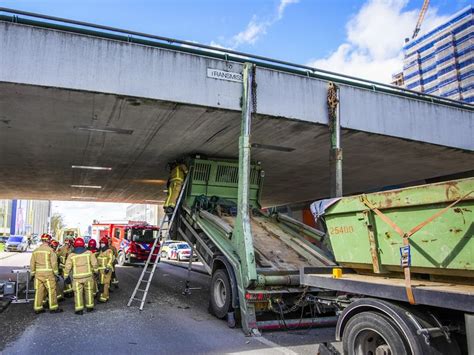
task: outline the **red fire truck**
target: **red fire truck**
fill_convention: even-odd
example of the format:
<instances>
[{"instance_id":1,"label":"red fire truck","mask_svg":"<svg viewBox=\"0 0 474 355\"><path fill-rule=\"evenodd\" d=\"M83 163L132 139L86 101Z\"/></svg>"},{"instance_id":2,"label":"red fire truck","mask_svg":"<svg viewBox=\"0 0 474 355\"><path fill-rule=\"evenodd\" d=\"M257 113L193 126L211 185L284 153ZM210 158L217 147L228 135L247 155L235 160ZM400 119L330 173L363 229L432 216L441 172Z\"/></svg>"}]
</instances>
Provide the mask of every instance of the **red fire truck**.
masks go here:
<instances>
[{"instance_id":1,"label":"red fire truck","mask_svg":"<svg viewBox=\"0 0 474 355\"><path fill-rule=\"evenodd\" d=\"M128 221L104 222L94 221L92 228L92 238L99 242L100 238L107 235L112 237L112 242L119 252L118 261L119 265L142 263L146 262L155 238L158 238L159 227L147 224L146 222L132 221ZM156 248L151 260L155 260L160 248Z\"/></svg>"}]
</instances>

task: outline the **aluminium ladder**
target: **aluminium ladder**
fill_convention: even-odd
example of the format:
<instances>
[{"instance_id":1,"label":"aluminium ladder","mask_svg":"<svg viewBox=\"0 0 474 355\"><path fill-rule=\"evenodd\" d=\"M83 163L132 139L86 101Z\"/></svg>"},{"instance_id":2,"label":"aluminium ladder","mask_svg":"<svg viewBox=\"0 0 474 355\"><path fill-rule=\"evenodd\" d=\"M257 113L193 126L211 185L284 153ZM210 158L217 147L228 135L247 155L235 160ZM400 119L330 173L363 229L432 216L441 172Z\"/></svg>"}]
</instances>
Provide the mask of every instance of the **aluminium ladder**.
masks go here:
<instances>
[{"instance_id":1,"label":"aluminium ladder","mask_svg":"<svg viewBox=\"0 0 474 355\"><path fill-rule=\"evenodd\" d=\"M146 262L139 279L131 296L127 304L130 307L134 301L140 302L139 310L143 310L144 306L149 289L158 261L159 257L157 253L154 263L152 260L155 250L160 247L159 240L165 240L169 239L169 234L177 213L179 207L183 198L186 187L189 179L190 173L188 172L177 201L171 217L171 219L167 213L162 220L159 230L161 237L154 238L155 239Z\"/></svg>"}]
</instances>

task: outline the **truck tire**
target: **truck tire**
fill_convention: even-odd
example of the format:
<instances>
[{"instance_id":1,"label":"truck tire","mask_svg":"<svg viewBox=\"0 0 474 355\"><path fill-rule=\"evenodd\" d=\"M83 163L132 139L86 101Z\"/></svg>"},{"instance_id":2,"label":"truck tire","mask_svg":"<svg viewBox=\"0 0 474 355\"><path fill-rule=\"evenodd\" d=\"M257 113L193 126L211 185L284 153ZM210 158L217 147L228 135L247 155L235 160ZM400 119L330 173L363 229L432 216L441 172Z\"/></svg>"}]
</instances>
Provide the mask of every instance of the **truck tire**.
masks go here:
<instances>
[{"instance_id":1,"label":"truck tire","mask_svg":"<svg viewBox=\"0 0 474 355\"><path fill-rule=\"evenodd\" d=\"M210 304L210 310L212 314L221 319L226 317L228 312L231 310L232 296L232 292L229 277L225 269L217 269L213 274L211 283Z\"/></svg>"},{"instance_id":2,"label":"truck tire","mask_svg":"<svg viewBox=\"0 0 474 355\"><path fill-rule=\"evenodd\" d=\"M403 340L403 336L398 328L390 318L380 313L368 311L359 313L354 316L347 322L343 336L343 344L344 354L357 355L373 354L396 355L400 355L411 354L407 345Z\"/></svg>"}]
</instances>

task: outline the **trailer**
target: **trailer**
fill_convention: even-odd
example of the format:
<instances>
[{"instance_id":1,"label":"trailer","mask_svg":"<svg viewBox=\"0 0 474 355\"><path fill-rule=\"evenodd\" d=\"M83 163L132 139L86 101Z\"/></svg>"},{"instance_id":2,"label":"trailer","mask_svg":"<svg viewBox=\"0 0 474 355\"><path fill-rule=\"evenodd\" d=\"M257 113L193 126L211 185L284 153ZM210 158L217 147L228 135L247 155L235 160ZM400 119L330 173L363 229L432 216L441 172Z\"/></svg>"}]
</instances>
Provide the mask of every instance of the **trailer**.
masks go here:
<instances>
[{"instance_id":1,"label":"trailer","mask_svg":"<svg viewBox=\"0 0 474 355\"><path fill-rule=\"evenodd\" d=\"M338 320L336 328L336 339L343 342L344 353L367 354L445 354L474 353L474 178L458 180L318 202L314 206L328 206L324 213L320 210L318 215L323 219L338 268L301 268L300 285L320 288L326 291L325 297L312 297L314 304L332 305L338 308Z\"/></svg>"}]
</instances>

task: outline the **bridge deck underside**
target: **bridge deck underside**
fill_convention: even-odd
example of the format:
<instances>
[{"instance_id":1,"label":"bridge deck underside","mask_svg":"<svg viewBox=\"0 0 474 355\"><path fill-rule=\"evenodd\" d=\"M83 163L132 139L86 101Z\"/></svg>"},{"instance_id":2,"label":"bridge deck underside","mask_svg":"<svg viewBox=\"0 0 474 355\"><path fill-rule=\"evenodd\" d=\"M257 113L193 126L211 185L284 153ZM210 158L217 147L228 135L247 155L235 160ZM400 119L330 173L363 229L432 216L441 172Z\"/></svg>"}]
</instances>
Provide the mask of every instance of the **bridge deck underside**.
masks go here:
<instances>
[{"instance_id":1,"label":"bridge deck underside","mask_svg":"<svg viewBox=\"0 0 474 355\"><path fill-rule=\"evenodd\" d=\"M2 82L0 88L0 198L22 198L68 200L74 197L93 198L100 201L127 202L144 202L148 200L163 200L167 174L166 163L187 154L198 153L210 156L237 157L240 126L240 112L161 101ZM272 205L311 200L328 196L329 189L329 174L328 169L329 143L328 128L323 125L259 115L252 125L252 143L282 148L282 150L253 148L253 159L262 161L265 170L264 205ZM342 136L344 152L344 193L352 193L407 182L472 170L474 166L474 153L450 148L351 130L344 130ZM109 133L79 129L86 126L100 129L107 128L131 130L131 134ZM112 167L111 171L100 171L71 169L72 165ZM102 189L79 189L70 185L99 185Z\"/></svg>"}]
</instances>

